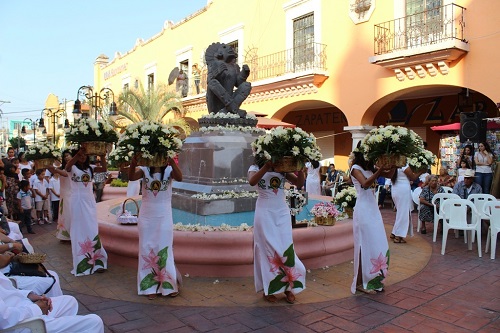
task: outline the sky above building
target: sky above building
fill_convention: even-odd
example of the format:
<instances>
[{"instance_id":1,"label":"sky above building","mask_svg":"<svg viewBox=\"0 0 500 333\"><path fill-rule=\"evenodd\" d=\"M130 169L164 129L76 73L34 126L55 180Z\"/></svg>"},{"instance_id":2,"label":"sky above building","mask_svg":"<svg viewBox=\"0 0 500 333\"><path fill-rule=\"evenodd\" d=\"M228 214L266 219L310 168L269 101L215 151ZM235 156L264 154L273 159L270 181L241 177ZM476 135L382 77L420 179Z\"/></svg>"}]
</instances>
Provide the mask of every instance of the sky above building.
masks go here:
<instances>
[{"instance_id":1,"label":"sky above building","mask_svg":"<svg viewBox=\"0 0 500 333\"><path fill-rule=\"evenodd\" d=\"M109 1L94 0L80 1L56 0L41 1L17 0L0 0L0 93L1 127L7 127L7 120L39 119L48 95L52 93L58 97L61 103L64 99L74 100L79 87L83 85L93 85L93 63L100 54L105 54L112 60L116 52L125 53L132 49L138 38L148 39L161 31L165 21L178 22L206 6L208 0L131 0ZM1 103L7 101L11 103Z\"/></svg>"}]
</instances>

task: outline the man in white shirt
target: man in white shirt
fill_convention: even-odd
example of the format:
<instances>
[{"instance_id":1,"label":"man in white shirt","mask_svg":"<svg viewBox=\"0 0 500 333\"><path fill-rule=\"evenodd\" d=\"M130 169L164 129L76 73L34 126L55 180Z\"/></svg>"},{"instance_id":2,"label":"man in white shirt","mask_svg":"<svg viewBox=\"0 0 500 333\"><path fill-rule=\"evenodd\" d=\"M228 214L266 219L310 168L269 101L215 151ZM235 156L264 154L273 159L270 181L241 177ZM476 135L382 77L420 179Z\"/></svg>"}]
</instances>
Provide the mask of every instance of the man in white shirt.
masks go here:
<instances>
[{"instance_id":1,"label":"man in white shirt","mask_svg":"<svg viewBox=\"0 0 500 333\"><path fill-rule=\"evenodd\" d=\"M28 290L19 290L13 287L12 283L4 274L0 273L0 329L6 329L14 326L24 320L39 317L46 322L47 332L56 333L61 332L104 333L104 326L100 317L94 314L84 315L86 316L77 315L78 309L78 301L72 296L64 295L51 298L40 296Z\"/></svg>"}]
</instances>

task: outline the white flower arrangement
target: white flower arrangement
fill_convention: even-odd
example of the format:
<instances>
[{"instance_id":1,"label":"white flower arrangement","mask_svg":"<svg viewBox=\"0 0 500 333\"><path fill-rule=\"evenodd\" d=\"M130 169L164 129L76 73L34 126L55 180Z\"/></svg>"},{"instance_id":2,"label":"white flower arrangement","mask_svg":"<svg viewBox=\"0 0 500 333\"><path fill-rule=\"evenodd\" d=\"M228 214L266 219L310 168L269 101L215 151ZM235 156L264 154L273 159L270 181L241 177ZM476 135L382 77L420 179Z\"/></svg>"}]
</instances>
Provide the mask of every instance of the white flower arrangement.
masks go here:
<instances>
[{"instance_id":1,"label":"white flower arrangement","mask_svg":"<svg viewBox=\"0 0 500 333\"><path fill-rule=\"evenodd\" d=\"M204 200L220 200L224 199L243 198L254 198L258 197L258 193L255 191L245 191L237 192L230 190L232 191L225 191L221 193L209 193L211 194L203 193L198 193L191 196L193 198Z\"/></svg>"},{"instance_id":2,"label":"white flower arrangement","mask_svg":"<svg viewBox=\"0 0 500 333\"><path fill-rule=\"evenodd\" d=\"M408 157L410 157L418 152L423 143L422 139L414 131L404 127L388 125L390 126L381 126L370 131L361 142L361 150L367 160L376 161L381 155L402 155Z\"/></svg>"},{"instance_id":3,"label":"white flower arrangement","mask_svg":"<svg viewBox=\"0 0 500 333\"><path fill-rule=\"evenodd\" d=\"M117 142L118 137L112 126L105 122L101 121L97 121L91 118L84 118L79 120L73 124L69 128L65 130L65 136L67 141L73 143L78 143L95 141L104 142Z\"/></svg>"},{"instance_id":4,"label":"white flower arrangement","mask_svg":"<svg viewBox=\"0 0 500 333\"><path fill-rule=\"evenodd\" d=\"M340 213L332 202L320 202L316 204L315 204L311 210L310 212L313 216L318 217L323 217L325 218L332 217L336 218Z\"/></svg>"},{"instance_id":5,"label":"white flower arrangement","mask_svg":"<svg viewBox=\"0 0 500 333\"><path fill-rule=\"evenodd\" d=\"M413 171L424 170L422 169L427 170L430 166L435 165L437 157L433 153L428 150L424 149L421 149L417 154L408 159L408 163L410 167L411 167Z\"/></svg>"},{"instance_id":6,"label":"white flower arrangement","mask_svg":"<svg viewBox=\"0 0 500 333\"><path fill-rule=\"evenodd\" d=\"M108 160L116 165L129 164L134 154L134 151L128 150L127 148L123 147L117 147L109 153Z\"/></svg>"},{"instance_id":7,"label":"white flower arrangement","mask_svg":"<svg viewBox=\"0 0 500 333\"><path fill-rule=\"evenodd\" d=\"M302 192L298 190L295 186L293 186L289 188L291 189L285 189L285 195L286 201L290 209L290 213L293 217L294 216L298 215L306 204L307 203L307 199ZM295 200L294 205L296 207L291 208L291 201L292 197Z\"/></svg>"},{"instance_id":8,"label":"white flower arrangement","mask_svg":"<svg viewBox=\"0 0 500 333\"><path fill-rule=\"evenodd\" d=\"M313 134L309 134L300 128L284 128L280 126L270 130L270 131L265 134L258 137L251 145L254 151L253 154L259 162L256 164L264 163L270 160L274 162L285 156L292 156L304 164L307 160L316 161L321 160L322 155L317 144L316 139Z\"/></svg>"},{"instance_id":9,"label":"white flower arrangement","mask_svg":"<svg viewBox=\"0 0 500 333\"><path fill-rule=\"evenodd\" d=\"M253 229L253 227L248 225L249 224L243 223L238 226L231 226L227 224L222 224L219 226L215 226L195 224L183 224L180 222L174 224L174 230L179 231L205 232L220 231L249 231Z\"/></svg>"},{"instance_id":10,"label":"white flower arrangement","mask_svg":"<svg viewBox=\"0 0 500 333\"><path fill-rule=\"evenodd\" d=\"M205 114L200 118L203 119L241 119L241 118L238 114L232 113L223 113L220 112L216 113L211 113ZM246 115L246 119L250 119L254 120L258 118L253 114L247 113Z\"/></svg>"},{"instance_id":11,"label":"white flower arrangement","mask_svg":"<svg viewBox=\"0 0 500 333\"><path fill-rule=\"evenodd\" d=\"M247 126L243 126L229 125L224 126L220 125L215 126L201 127L200 126L199 131L204 133L222 131L226 132L229 131L236 131L248 133L262 133L266 131L261 128Z\"/></svg>"},{"instance_id":12,"label":"white flower arrangement","mask_svg":"<svg viewBox=\"0 0 500 333\"><path fill-rule=\"evenodd\" d=\"M335 195L334 202L337 206L338 206L343 210L346 208L354 208L356 201L357 197L357 193L354 187L347 187Z\"/></svg>"},{"instance_id":13,"label":"white flower arrangement","mask_svg":"<svg viewBox=\"0 0 500 333\"><path fill-rule=\"evenodd\" d=\"M145 159L154 159L155 154L162 156L173 158L182 150L183 141L179 138L180 132L173 126L146 120L141 122L136 123L129 125L120 137L116 146L120 150L113 155L116 161L126 160L126 155L129 161L132 155L138 155Z\"/></svg>"},{"instance_id":14,"label":"white flower arrangement","mask_svg":"<svg viewBox=\"0 0 500 333\"><path fill-rule=\"evenodd\" d=\"M26 152L26 159L31 161L35 160L46 159L54 159L59 160L61 157L61 153L59 149L52 144L48 143L44 143L42 144L37 144L29 146Z\"/></svg>"}]
</instances>

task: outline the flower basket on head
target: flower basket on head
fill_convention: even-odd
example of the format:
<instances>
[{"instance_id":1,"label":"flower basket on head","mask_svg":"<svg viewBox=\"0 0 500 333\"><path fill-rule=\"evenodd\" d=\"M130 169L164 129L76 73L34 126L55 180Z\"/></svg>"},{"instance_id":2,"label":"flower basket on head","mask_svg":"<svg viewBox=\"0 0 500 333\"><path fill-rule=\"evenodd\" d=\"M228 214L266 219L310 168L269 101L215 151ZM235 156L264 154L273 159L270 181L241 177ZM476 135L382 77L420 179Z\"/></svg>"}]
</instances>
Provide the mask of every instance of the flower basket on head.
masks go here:
<instances>
[{"instance_id":1,"label":"flower basket on head","mask_svg":"<svg viewBox=\"0 0 500 333\"><path fill-rule=\"evenodd\" d=\"M335 225L336 219L340 213L337 209L334 203L330 202L321 202L314 205L310 212L314 215L314 219L316 224L321 225L327 225L331 226Z\"/></svg>"},{"instance_id":2,"label":"flower basket on head","mask_svg":"<svg viewBox=\"0 0 500 333\"><path fill-rule=\"evenodd\" d=\"M182 149L183 142L179 137L181 134L178 129L173 126L150 121L142 121L144 122L135 123L127 127L118 140L117 147L118 152L114 155L116 160L130 161L131 157L135 155L139 166L166 166L169 158L174 158Z\"/></svg>"},{"instance_id":3,"label":"flower basket on head","mask_svg":"<svg viewBox=\"0 0 500 333\"><path fill-rule=\"evenodd\" d=\"M430 166L435 165L437 157L433 153L428 150L424 149L421 149L417 154L408 159L408 165L409 165L413 172L417 172L426 171Z\"/></svg>"},{"instance_id":4,"label":"flower basket on head","mask_svg":"<svg viewBox=\"0 0 500 333\"><path fill-rule=\"evenodd\" d=\"M406 165L406 158L416 154L423 146L423 140L413 131L403 127L388 125L390 126L381 126L370 131L361 142L360 150L362 151L366 160L373 161L378 167L387 167L396 166L401 167Z\"/></svg>"},{"instance_id":5,"label":"flower basket on head","mask_svg":"<svg viewBox=\"0 0 500 333\"><path fill-rule=\"evenodd\" d=\"M79 144L85 147L87 155L105 155L106 153L107 144L116 142L118 140L118 136L112 127L107 123L89 118L84 118L77 121L76 123L71 125L69 129L67 129L65 134L66 140L74 144Z\"/></svg>"},{"instance_id":6,"label":"flower basket on head","mask_svg":"<svg viewBox=\"0 0 500 333\"><path fill-rule=\"evenodd\" d=\"M39 144L33 145L29 147L26 153L26 159L34 161L35 165L35 169L44 169L52 166L55 161L61 158L61 154L60 150L53 145L48 143L44 143L43 145Z\"/></svg>"},{"instance_id":7,"label":"flower basket on head","mask_svg":"<svg viewBox=\"0 0 500 333\"><path fill-rule=\"evenodd\" d=\"M272 129L265 134L260 136L252 143L253 153L256 160L256 164L260 166L269 161L273 161L275 171L280 172L290 172L302 169L306 161L319 161L322 157L314 135L307 133L298 127L294 128L284 128L280 126Z\"/></svg>"}]
</instances>

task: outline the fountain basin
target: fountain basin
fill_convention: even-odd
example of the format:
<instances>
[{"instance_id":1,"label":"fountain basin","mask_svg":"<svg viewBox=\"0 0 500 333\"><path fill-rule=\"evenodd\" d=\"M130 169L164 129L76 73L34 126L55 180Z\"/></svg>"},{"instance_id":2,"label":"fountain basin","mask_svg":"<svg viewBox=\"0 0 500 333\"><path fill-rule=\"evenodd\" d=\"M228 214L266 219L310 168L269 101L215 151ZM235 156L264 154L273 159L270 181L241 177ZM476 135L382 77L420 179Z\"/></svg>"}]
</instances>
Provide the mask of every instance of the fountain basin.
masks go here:
<instances>
[{"instance_id":1,"label":"fountain basin","mask_svg":"<svg viewBox=\"0 0 500 333\"><path fill-rule=\"evenodd\" d=\"M182 231L174 231L174 252L176 265L183 275L211 277L244 277L253 275L253 230L247 231L210 231L204 232ZM296 253L308 269L312 269L335 265L353 259L353 240L351 219L337 222L335 226L322 226L293 229L293 235ZM138 243L138 227L134 225L121 225L116 220L116 215L112 213L122 203L124 199L112 199L97 204L97 214L100 236L106 250L110 258L110 262L133 267L137 267ZM134 199L140 200L140 196ZM174 223L179 222L174 219Z\"/></svg>"}]
</instances>

